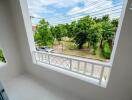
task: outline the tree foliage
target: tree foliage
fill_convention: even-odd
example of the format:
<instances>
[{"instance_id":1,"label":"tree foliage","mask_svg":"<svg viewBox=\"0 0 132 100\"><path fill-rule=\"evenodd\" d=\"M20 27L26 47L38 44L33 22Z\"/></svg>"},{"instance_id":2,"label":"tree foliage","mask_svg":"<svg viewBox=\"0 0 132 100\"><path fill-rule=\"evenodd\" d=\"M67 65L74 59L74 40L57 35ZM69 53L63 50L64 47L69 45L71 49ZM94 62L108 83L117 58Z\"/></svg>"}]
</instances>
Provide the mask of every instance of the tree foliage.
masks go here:
<instances>
[{"instance_id":1,"label":"tree foliage","mask_svg":"<svg viewBox=\"0 0 132 100\"><path fill-rule=\"evenodd\" d=\"M108 42L105 42L103 46L103 48L102 52L104 57L108 59L110 59L111 53L111 49Z\"/></svg>"},{"instance_id":2,"label":"tree foliage","mask_svg":"<svg viewBox=\"0 0 132 100\"><path fill-rule=\"evenodd\" d=\"M54 41L53 35L52 35L50 30L49 23L47 22L43 19L42 19L37 26L36 29L34 36L36 44L39 46L52 46L52 45Z\"/></svg>"},{"instance_id":3,"label":"tree foliage","mask_svg":"<svg viewBox=\"0 0 132 100\"><path fill-rule=\"evenodd\" d=\"M112 44L112 43L115 31L114 33L115 30L115 26L114 28L111 22L110 24L110 21L105 21L101 23L102 25L102 29L101 36L100 40L102 41L101 44L101 48L102 46L104 41L108 41L111 46Z\"/></svg>"},{"instance_id":4,"label":"tree foliage","mask_svg":"<svg viewBox=\"0 0 132 100\"><path fill-rule=\"evenodd\" d=\"M118 27L119 19L117 18L115 20L114 18L111 22L112 24L116 29Z\"/></svg>"},{"instance_id":5,"label":"tree foliage","mask_svg":"<svg viewBox=\"0 0 132 100\"><path fill-rule=\"evenodd\" d=\"M88 41L90 45L90 47L94 48L93 49L93 53L95 54L96 53L97 45L99 41L100 34L102 30L101 28L101 24L94 24L90 29L88 36Z\"/></svg>"},{"instance_id":6,"label":"tree foliage","mask_svg":"<svg viewBox=\"0 0 132 100\"><path fill-rule=\"evenodd\" d=\"M82 49L83 48L83 44L87 42L87 33L85 32L79 32L77 33L76 34L76 35L74 39L75 40L75 44L77 44L78 48L78 49Z\"/></svg>"},{"instance_id":7,"label":"tree foliage","mask_svg":"<svg viewBox=\"0 0 132 100\"><path fill-rule=\"evenodd\" d=\"M77 45L78 49L82 49L84 44L87 43L89 44L88 48L93 49L93 53L96 54L96 50L97 48L101 48L103 52L104 48L108 47L112 48L112 43L114 39L114 36L118 26L118 19L110 19L108 15L106 15L101 18L93 18L89 16L86 16L76 21L72 21L71 23L63 24L59 24L55 26L50 26L48 22L46 22L43 18L37 26L34 37L35 39L36 44L39 46L47 46L45 45L51 46L54 42L54 40L56 40L60 43L61 42L63 37L68 37ZM106 41L107 43L107 44L105 43Z\"/></svg>"},{"instance_id":8,"label":"tree foliage","mask_svg":"<svg viewBox=\"0 0 132 100\"><path fill-rule=\"evenodd\" d=\"M2 51L0 48L0 61L5 62L6 62Z\"/></svg>"}]
</instances>

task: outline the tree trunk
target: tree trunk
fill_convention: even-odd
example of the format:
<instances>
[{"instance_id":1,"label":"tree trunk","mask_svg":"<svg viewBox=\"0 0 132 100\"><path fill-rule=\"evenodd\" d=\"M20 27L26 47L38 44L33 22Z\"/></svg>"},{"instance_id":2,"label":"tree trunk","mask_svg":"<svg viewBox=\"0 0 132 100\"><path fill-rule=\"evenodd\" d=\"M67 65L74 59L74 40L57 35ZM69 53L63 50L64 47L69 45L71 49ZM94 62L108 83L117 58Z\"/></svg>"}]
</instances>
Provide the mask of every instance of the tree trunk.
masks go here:
<instances>
[{"instance_id":1,"label":"tree trunk","mask_svg":"<svg viewBox=\"0 0 132 100\"><path fill-rule=\"evenodd\" d=\"M101 38L100 47L101 48L103 48L103 40Z\"/></svg>"},{"instance_id":2,"label":"tree trunk","mask_svg":"<svg viewBox=\"0 0 132 100\"><path fill-rule=\"evenodd\" d=\"M88 48L90 48L90 43L88 41Z\"/></svg>"},{"instance_id":3,"label":"tree trunk","mask_svg":"<svg viewBox=\"0 0 132 100\"><path fill-rule=\"evenodd\" d=\"M83 46L81 43L79 46L78 44L78 49L82 49L82 45Z\"/></svg>"},{"instance_id":4,"label":"tree trunk","mask_svg":"<svg viewBox=\"0 0 132 100\"><path fill-rule=\"evenodd\" d=\"M108 42L110 46L111 50L113 46L112 41L113 40L108 40Z\"/></svg>"}]
</instances>

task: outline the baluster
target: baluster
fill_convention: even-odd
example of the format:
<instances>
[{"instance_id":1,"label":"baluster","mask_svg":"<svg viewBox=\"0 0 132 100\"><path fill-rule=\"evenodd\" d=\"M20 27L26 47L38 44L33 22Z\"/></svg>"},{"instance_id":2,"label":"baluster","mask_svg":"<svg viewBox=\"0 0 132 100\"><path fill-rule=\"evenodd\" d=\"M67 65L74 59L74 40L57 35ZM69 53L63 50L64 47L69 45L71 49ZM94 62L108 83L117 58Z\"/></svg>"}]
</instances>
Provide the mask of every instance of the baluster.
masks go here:
<instances>
[{"instance_id":1,"label":"baluster","mask_svg":"<svg viewBox=\"0 0 132 100\"><path fill-rule=\"evenodd\" d=\"M33 58L35 62L36 63L37 63L36 54L36 52L33 52Z\"/></svg>"},{"instance_id":2,"label":"baluster","mask_svg":"<svg viewBox=\"0 0 132 100\"><path fill-rule=\"evenodd\" d=\"M53 66L60 67L64 69L65 68L68 70L72 71L72 70L77 72L75 73L78 73L89 76L89 77L91 77L95 79L98 79L99 83L100 86L102 83L102 82L104 75L104 71L106 66L104 65L101 66L101 70L99 70L99 77L94 76L96 70L95 69L97 64L93 62L85 61L79 59L69 58L61 56L48 53L38 52L33 52L33 55L31 56L34 56L33 59L36 63L40 61L40 62L49 63L47 64L52 64ZM89 74L89 66L90 68L91 66L90 75ZM107 79L108 79L110 71L109 71ZM58 64L56 61L56 60L59 62ZM87 74L87 69L88 71L88 75ZM75 67L75 71L74 69L73 67ZM63 59L63 63L62 61ZM81 68L82 67L84 68Z\"/></svg>"},{"instance_id":3,"label":"baluster","mask_svg":"<svg viewBox=\"0 0 132 100\"><path fill-rule=\"evenodd\" d=\"M94 73L94 64L92 64L91 75L92 77Z\"/></svg>"},{"instance_id":4,"label":"baluster","mask_svg":"<svg viewBox=\"0 0 132 100\"><path fill-rule=\"evenodd\" d=\"M38 59L40 62L40 53L38 53Z\"/></svg>"},{"instance_id":5,"label":"baluster","mask_svg":"<svg viewBox=\"0 0 132 100\"><path fill-rule=\"evenodd\" d=\"M70 59L70 71L72 71L72 59Z\"/></svg>"},{"instance_id":6,"label":"baluster","mask_svg":"<svg viewBox=\"0 0 132 100\"><path fill-rule=\"evenodd\" d=\"M84 62L85 63L84 68L84 75L86 72L87 64L88 63Z\"/></svg>"},{"instance_id":7,"label":"baluster","mask_svg":"<svg viewBox=\"0 0 132 100\"><path fill-rule=\"evenodd\" d=\"M99 84L101 85L103 77L104 70L104 66L102 66L101 73L100 72L100 77Z\"/></svg>"},{"instance_id":8,"label":"baluster","mask_svg":"<svg viewBox=\"0 0 132 100\"><path fill-rule=\"evenodd\" d=\"M45 54L45 62L49 62L48 59L48 54Z\"/></svg>"},{"instance_id":9,"label":"baluster","mask_svg":"<svg viewBox=\"0 0 132 100\"><path fill-rule=\"evenodd\" d=\"M50 54L48 54L48 62L50 65Z\"/></svg>"},{"instance_id":10,"label":"baluster","mask_svg":"<svg viewBox=\"0 0 132 100\"><path fill-rule=\"evenodd\" d=\"M42 63L42 53L40 53L40 60Z\"/></svg>"},{"instance_id":11,"label":"baluster","mask_svg":"<svg viewBox=\"0 0 132 100\"><path fill-rule=\"evenodd\" d=\"M44 54L42 52L42 62L44 62Z\"/></svg>"},{"instance_id":12,"label":"baluster","mask_svg":"<svg viewBox=\"0 0 132 100\"><path fill-rule=\"evenodd\" d=\"M79 73L80 65L80 61L78 61L77 70Z\"/></svg>"}]
</instances>

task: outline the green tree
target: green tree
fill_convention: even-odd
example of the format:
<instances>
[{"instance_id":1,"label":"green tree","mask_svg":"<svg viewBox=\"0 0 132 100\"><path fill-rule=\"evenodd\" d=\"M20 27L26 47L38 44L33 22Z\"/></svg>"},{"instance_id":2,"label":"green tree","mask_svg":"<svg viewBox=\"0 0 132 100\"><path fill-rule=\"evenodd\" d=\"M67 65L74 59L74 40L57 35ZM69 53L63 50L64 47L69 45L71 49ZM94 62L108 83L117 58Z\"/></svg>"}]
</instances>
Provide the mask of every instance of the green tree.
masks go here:
<instances>
[{"instance_id":1,"label":"green tree","mask_svg":"<svg viewBox=\"0 0 132 100\"><path fill-rule=\"evenodd\" d=\"M109 15L105 15L101 18L101 22L106 21L110 21L110 19Z\"/></svg>"},{"instance_id":2,"label":"green tree","mask_svg":"<svg viewBox=\"0 0 132 100\"><path fill-rule=\"evenodd\" d=\"M108 41L111 45L112 43L115 31L115 28L110 21L106 20L107 21L102 21L101 23L102 27L102 31L100 35L100 46L102 49L103 43L104 41Z\"/></svg>"},{"instance_id":3,"label":"green tree","mask_svg":"<svg viewBox=\"0 0 132 100\"><path fill-rule=\"evenodd\" d=\"M85 16L87 17L84 17L79 20L78 21L76 29L77 32L84 32L88 33L90 29L95 23L95 21L93 20L94 19L89 16Z\"/></svg>"},{"instance_id":4,"label":"green tree","mask_svg":"<svg viewBox=\"0 0 132 100\"><path fill-rule=\"evenodd\" d=\"M102 30L101 28L101 24L97 23L99 24L96 23L90 28L88 36L88 41L90 45L90 48L91 46L93 50L93 54L96 54L97 45L99 41L100 34Z\"/></svg>"},{"instance_id":5,"label":"green tree","mask_svg":"<svg viewBox=\"0 0 132 100\"><path fill-rule=\"evenodd\" d=\"M62 36L62 37L66 37L67 35L67 29L65 25L66 24L61 24L59 25Z\"/></svg>"},{"instance_id":6,"label":"green tree","mask_svg":"<svg viewBox=\"0 0 132 100\"><path fill-rule=\"evenodd\" d=\"M109 17L109 15L106 15L101 18L93 18L89 16L86 16L82 18L77 21L72 21L71 23L65 24L59 24L55 26L49 26L49 23L44 20L44 19L40 21L40 22L37 26L34 36L36 44L39 46L51 46L53 43L55 38L59 43L61 42L63 37L68 37L75 42L75 43L79 49L82 49L84 44L87 43L88 43L88 47L93 50L93 54L96 54L96 50L99 46L103 52L109 51L111 51L107 49L110 47L110 49L112 48L112 44L114 36L118 26L118 19L113 19L112 21ZM106 43L107 41L107 45Z\"/></svg>"},{"instance_id":7,"label":"green tree","mask_svg":"<svg viewBox=\"0 0 132 100\"><path fill-rule=\"evenodd\" d=\"M103 46L103 42L106 41L108 41L111 45L113 40L115 28L114 27L110 20L108 15L107 15L103 17L102 18L102 19L100 23L102 27L102 31L100 35L100 48L104 47Z\"/></svg>"},{"instance_id":8,"label":"green tree","mask_svg":"<svg viewBox=\"0 0 132 100\"><path fill-rule=\"evenodd\" d=\"M77 43L78 49L82 49L83 48L83 44L87 42L87 33L85 32L80 32L76 33L76 35L74 39L76 45Z\"/></svg>"},{"instance_id":9,"label":"green tree","mask_svg":"<svg viewBox=\"0 0 132 100\"><path fill-rule=\"evenodd\" d=\"M113 26L114 28L115 26L115 31L116 31L118 26L119 20L117 17L115 20L114 18L111 22Z\"/></svg>"},{"instance_id":10,"label":"green tree","mask_svg":"<svg viewBox=\"0 0 132 100\"><path fill-rule=\"evenodd\" d=\"M79 20L78 21L76 27L76 31L74 32L82 33L86 33L84 35L86 36L87 40L86 42L81 42L84 43L88 42L90 44L91 37L90 39L91 36L89 36L93 33L90 32L92 28L95 23L95 21L93 20L94 19L89 16L85 16L87 17L84 17ZM83 37L82 38L84 37L81 35L79 35ZM76 36L76 35L75 34L75 36ZM81 37L80 36L80 38L81 38Z\"/></svg>"},{"instance_id":11,"label":"green tree","mask_svg":"<svg viewBox=\"0 0 132 100\"><path fill-rule=\"evenodd\" d=\"M96 17L92 19L97 23L100 23L102 20L102 18L98 18Z\"/></svg>"},{"instance_id":12,"label":"green tree","mask_svg":"<svg viewBox=\"0 0 132 100\"><path fill-rule=\"evenodd\" d=\"M54 31L55 31L55 27L54 26L50 26L50 31L53 37L56 38L56 35Z\"/></svg>"},{"instance_id":13,"label":"green tree","mask_svg":"<svg viewBox=\"0 0 132 100\"><path fill-rule=\"evenodd\" d=\"M108 42L106 41L103 46L103 50L102 51L103 55L106 59L110 59L111 53L112 51L110 47Z\"/></svg>"},{"instance_id":14,"label":"green tree","mask_svg":"<svg viewBox=\"0 0 132 100\"><path fill-rule=\"evenodd\" d=\"M73 38L75 34L77 31L77 22L76 21L72 21L70 25L69 24L67 29L68 31L68 36L69 38Z\"/></svg>"},{"instance_id":15,"label":"green tree","mask_svg":"<svg viewBox=\"0 0 132 100\"><path fill-rule=\"evenodd\" d=\"M54 34L56 39L59 43L60 44L61 39L62 41L63 34L63 30L61 25L60 24L56 26L55 26L54 30Z\"/></svg>"},{"instance_id":16,"label":"green tree","mask_svg":"<svg viewBox=\"0 0 132 100\"><path fill-rule=\"evenodd\" d=\"M67 31L66 37L67 37L71 38L72 36L71 32L71 28L70 25L72 25L67 23L66 22L65 27Z\"/></svg>"},{"instance_id":17,"label":"green tree","mask_svg":"<svg viewBox=\"0 0 132 100\"><path fill-rule=\"evenodd\" d=\"M5 62L6 62L2 51L0 48L0 61Z\"/></svg>"},{"instance_id":18,"label":"green tree","mask_svg":"<svg viewBox=\"0 0 132 100\"><path fill-rule=\"evenodd\" d=\"M34 36L35 41L38 46L47 46L51 47L53 44L54 40L53 35L52 35L49 27L49 23L47 22L43 19L42 19L37 26L36 29Z\"/></svg>"}]
</instances>

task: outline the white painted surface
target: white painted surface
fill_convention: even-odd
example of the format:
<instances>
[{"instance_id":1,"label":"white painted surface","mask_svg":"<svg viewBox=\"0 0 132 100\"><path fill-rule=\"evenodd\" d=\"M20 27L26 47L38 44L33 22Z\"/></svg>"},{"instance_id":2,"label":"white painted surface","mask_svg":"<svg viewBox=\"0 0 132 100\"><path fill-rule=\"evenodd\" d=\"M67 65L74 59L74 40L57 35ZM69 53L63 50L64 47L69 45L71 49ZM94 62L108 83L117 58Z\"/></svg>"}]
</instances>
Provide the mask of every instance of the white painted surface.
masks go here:
<instances>
[{"instance_id":1,"label":"white painted surface","mask_svg":"<svg viewBox=\"0 0 132 100\"><path fill-rule=\"evenodd\" d=\"M132 90L132 75L131 70L132 72L132 62L131 64L132 58L132 46L131 41L132 43L132 13L129 9L132 0L128 0L128 3L127 2L127 0L124 0L127 4L127 7L124 20L123 19L123 24L120 26L121 28L120 36L118 45L117 46L117 50L116 50L110 78L108 85L106 89L101 87L90 84L75 78L50 70L40 66L33 63L31 54L30 50L34 49L34 46L30 46L30 44L33 40L33 36L29 37L31 34L31 25L29 15L27 11L27 5L25 5L26 1L27 0L10 0L12 11L12 13L10 10L7 5L8 4L8 0L0 0L0 42L5 51L5 55L8 61L8 66L5 67L0 69L0 77L2 80L11 78L12 77L16 75L23 70L23 68L34 77L36 77L44 82L52 83L53 84L60 88L65 90L66 91L70 91L70 94L75 98L69 98L69 100L74 100L76 99L76 95L78 95L78 97L82 97L81 99L79 98L79 100L126 100L132 100L132 94L131 96ZM43 96L40 92L46 93L44 89L40 89L43 88L39 85L36 85L37 80L33 82L29 78L27 79L18 78L18 80L13 83L12 82L13 89L18 89L19 93L24 93L21 95L25 95L27 94L23 92L23 89L26 91L30 92L34 91L33 96L36 92L36 96L40 96L43 97ZM59 95L51 96L55 98L56 99L64 100L70 96L71 97L69 94L67 95L64 93L62 97ZM9 95L10 93L10 98L14 99L12 95L20 96L18 95L16 90L16 93L12 94L13 92L8 91ZM23 99L24 100L32 100L30 95L28 96ZM24 88L19 87L22 86L21 81L26 87L26 85L29 87L25 88ZM37 92L32 89L34 88L29 88L30 84L32 87L36 87L35 90L39 90ZM47 98L51 98L50 97L53 93L49 94L48 94ZM13 22L11 17L13 14ZM48 87L48 84L43 87ZM21 2L21 6L20 8L20 4ZM28 84L24 84L27 82ZM15 63L14 61L15 58Z\"/></svg>"},{"instance_id":2,"label":"white painted surface","mask_svg":"<svg viewBox=\"0 0 132 100\"><path fill-rule=\"evenodd\" d=\"M123 20L123 24L120 24L121 31L120 29L120 35L119 42L116 48L117 48L116 52L114 53L115 55L113 66L110 78L108 85L106 89L90 84L82 81L78 79L73 78L51 70L38 66L27 60L25 60L28 65L26 68L27 68L28 72L37 77L45 81L48 81L74 93L84 97L88 100L130 100L132 99L131 95L132 91L132 84L131 71L132 69L131 64L132 54L131 56L132 47L131 43L132 37L132 30L131 26L132 22L131 17L132 19L132 14L129 9L129 7L128 7L131 1L132 0L128 0L129 2L127 3L127 0L124 0L125 2L124 7L124 12L125 10L126 4L127 6L126 12L127 13L123 12L125 15L125 19ZM24 17L29 15L28 14L28 13L23 11L28 7L24 4L27 3L23 0L20 0L22 5L21 4L24 15ZM24 55L24 59L28 58L32 57L29 55ZM30 52L29 49L23 49L23 55L25 50L26 51ZM27 22L31 22L27 19L23 19L26 20ZM30 27L32 26L28 26L28 28ZM23 48L22 46L21 44L21 48Z\"/></svg>"},{"instance_id":3,"label":"white painted surface","mask_svg":"<svg viewBox=\"0 0 132 100\"><path fill-rule=\"evenodd\" d=\"M17 42L17 38L14 33L15 33L14 28L12 24L13 24L12 19L11 11L9 6L9 2L6 0L0 0L0 47L2 47L7 63L3 65L2 63L0 66L0 81L2 81L4 83L9 80L18 75L21 73L23 73L23 69L22 60L20 57L19 49L18 46Z\"/></svg>"},{"instance_id":4,"label":"white painted surface","mask_svg":"<svg viewBox=\"0 0 132 100\"><path fill-rule=\"evenodd\" d=\"M10 100L81 100L81 98L76 95L73 95L75 94L68 91L66 91L50 83L39 81L34 78L33 78L30 76L22 75L24 76L20 76L14 79L5 86L5 91L6 89L9 99Z\"/></svg>"}]
</instances>

